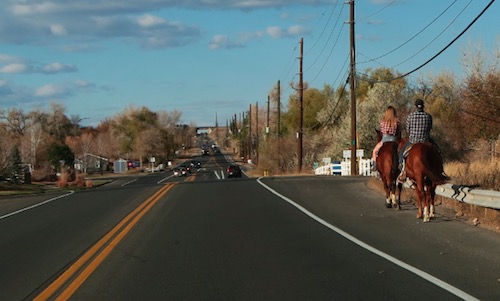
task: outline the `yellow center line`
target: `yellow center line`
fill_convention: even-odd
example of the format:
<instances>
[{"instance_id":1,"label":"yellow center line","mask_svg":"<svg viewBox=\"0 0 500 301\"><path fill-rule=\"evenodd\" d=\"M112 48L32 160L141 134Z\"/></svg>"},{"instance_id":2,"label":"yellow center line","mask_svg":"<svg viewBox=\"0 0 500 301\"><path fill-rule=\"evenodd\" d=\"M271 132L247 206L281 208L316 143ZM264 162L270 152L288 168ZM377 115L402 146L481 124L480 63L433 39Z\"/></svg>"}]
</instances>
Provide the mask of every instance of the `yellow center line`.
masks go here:
<instances>
[{"instance_id":1,"label":"yellow center line","mask_svg":"<svg viewBox=\"0 0 500 301\"><path fill-rule=\"evenodd\" d=\"M111 251L121 240L135 225L175 184L167 184L149 198L128 215L107 234L102 238L52 283L38 296L33 300L46 300L67 283L69 279L76 275L79 270L105 245L114 237L115 237L94 259L68 286L58 297L56 300L67 300L83 283L109 254ZM121 232L118 233L122 228Z\"/></svg>"}]
</instances>

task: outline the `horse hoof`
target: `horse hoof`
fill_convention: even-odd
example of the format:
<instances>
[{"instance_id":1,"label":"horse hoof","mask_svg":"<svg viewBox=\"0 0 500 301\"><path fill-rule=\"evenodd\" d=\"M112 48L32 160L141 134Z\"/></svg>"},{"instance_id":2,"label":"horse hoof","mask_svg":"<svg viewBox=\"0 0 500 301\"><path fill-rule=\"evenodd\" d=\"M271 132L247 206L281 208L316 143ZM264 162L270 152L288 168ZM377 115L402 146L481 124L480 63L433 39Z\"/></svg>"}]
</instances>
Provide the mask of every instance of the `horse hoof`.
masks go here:
<instances>
[{"instance_id":1,"label":"horse hoof","mask_svg":"<svg viewBox=\"0 0 500 301\"><path fill-rule=\"evenodd\" d=\"M386 208L391 208L392 206L392 204L388 203L386 203Z\"/></svg>"}]
</instances>

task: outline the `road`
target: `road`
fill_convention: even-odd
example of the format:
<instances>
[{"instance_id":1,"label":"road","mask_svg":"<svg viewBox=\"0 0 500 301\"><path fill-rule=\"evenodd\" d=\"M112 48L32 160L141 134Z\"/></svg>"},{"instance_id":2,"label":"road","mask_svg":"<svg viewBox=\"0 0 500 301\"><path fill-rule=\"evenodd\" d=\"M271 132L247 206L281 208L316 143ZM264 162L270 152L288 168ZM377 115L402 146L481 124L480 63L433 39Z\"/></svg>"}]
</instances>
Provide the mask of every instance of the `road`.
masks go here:
<instances>
[{"instance_id":1,"label":"road","mask_svg":"<svg viewBox=\"0 0 500 301\"><path fill-rule=\"evenodd\" d=\"M245 177L227 179L223 171L227 164L225 156L201 156L202 169L187 177L174 178L168 173L123 177L106 186L68 194L61 193L0 200L0 300L64 299L79 300L462 300L500 300L500 236L496 233L472 227L439 215L429 223L424 224L415 218L416 207L404 203L401 212L385 208L383 196L367 187L366 177L292 177L253 179Z\"/></svg>"}]
</instances>

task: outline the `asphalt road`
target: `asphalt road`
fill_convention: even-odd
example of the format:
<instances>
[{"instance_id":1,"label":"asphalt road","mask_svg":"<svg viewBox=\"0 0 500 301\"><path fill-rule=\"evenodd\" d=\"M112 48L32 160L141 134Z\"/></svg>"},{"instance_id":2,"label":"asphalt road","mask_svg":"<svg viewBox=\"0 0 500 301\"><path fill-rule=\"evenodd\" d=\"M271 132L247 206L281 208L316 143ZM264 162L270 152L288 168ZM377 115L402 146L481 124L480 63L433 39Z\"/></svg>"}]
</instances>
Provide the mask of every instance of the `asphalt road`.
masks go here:
<instances>
[{"instance_id":1,"label":"asphalt road","mask_svg":"<svg viewBox=\"0 0 500 301\"><path fill-rule=\"evenodd\" d=\"M174 178L168 173L119 178L110 185L72 194L0 199L0 300L48 299L95 300L461 300L500 300L500 236L496 233L466 225L439 215L429 223L424 224L415 218L417 208L406 203L401 211L385 208L383 196L367 187L367 179L362 177L297 177L252 179L245 177L227 179L224 170L228 163L223 156L203 156L201 170L187 177Z\"/></svg>"}]
</instances>

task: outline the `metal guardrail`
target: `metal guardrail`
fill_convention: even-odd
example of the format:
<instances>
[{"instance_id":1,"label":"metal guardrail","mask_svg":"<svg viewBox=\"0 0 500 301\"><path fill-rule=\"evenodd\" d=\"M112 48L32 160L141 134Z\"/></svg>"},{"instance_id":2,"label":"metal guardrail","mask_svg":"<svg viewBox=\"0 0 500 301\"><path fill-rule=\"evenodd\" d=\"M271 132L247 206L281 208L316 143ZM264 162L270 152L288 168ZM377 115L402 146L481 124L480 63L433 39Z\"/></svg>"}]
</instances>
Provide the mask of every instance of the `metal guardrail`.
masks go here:
<instances>
[{"instance_id":1,"label":"metal guardrail","mask_svg":"<svg viewBox=\"0 0 500 301\"><path fill-rule=\"evenodd\" d=\"M441 185L438 185L436 189L436 194L444 197L451 198L463 203L496 209L500 209L500 192L491 190L482 190L467 186L452 184L445 184Z\"/></svg>"},{"instance_id":2,"label":"metal guardrail","mask_svg":"<svg viewBox=\"0 0 500 301\"><path fill-rule=\"evenodd\" d=\"M474 187L452 184L443 184L436 187L436 194L448 198L454 199L460 202L478 206L496 209L500 209L500 192L492 190L481 190ZM315 175L331 175L333 170L340 170L342 171L341 175L350 175L350 168L345 168L349 162L343 162L340 164L331 164L318 167L315 171ZM361 160L364 161L360 165L360 170L363 169L363 173L360 172L360 175L375 175L375 173L371 172L369 168L369 160ZM404 187L411 188L406 182Z\"/></svg>"}]
</instances>

